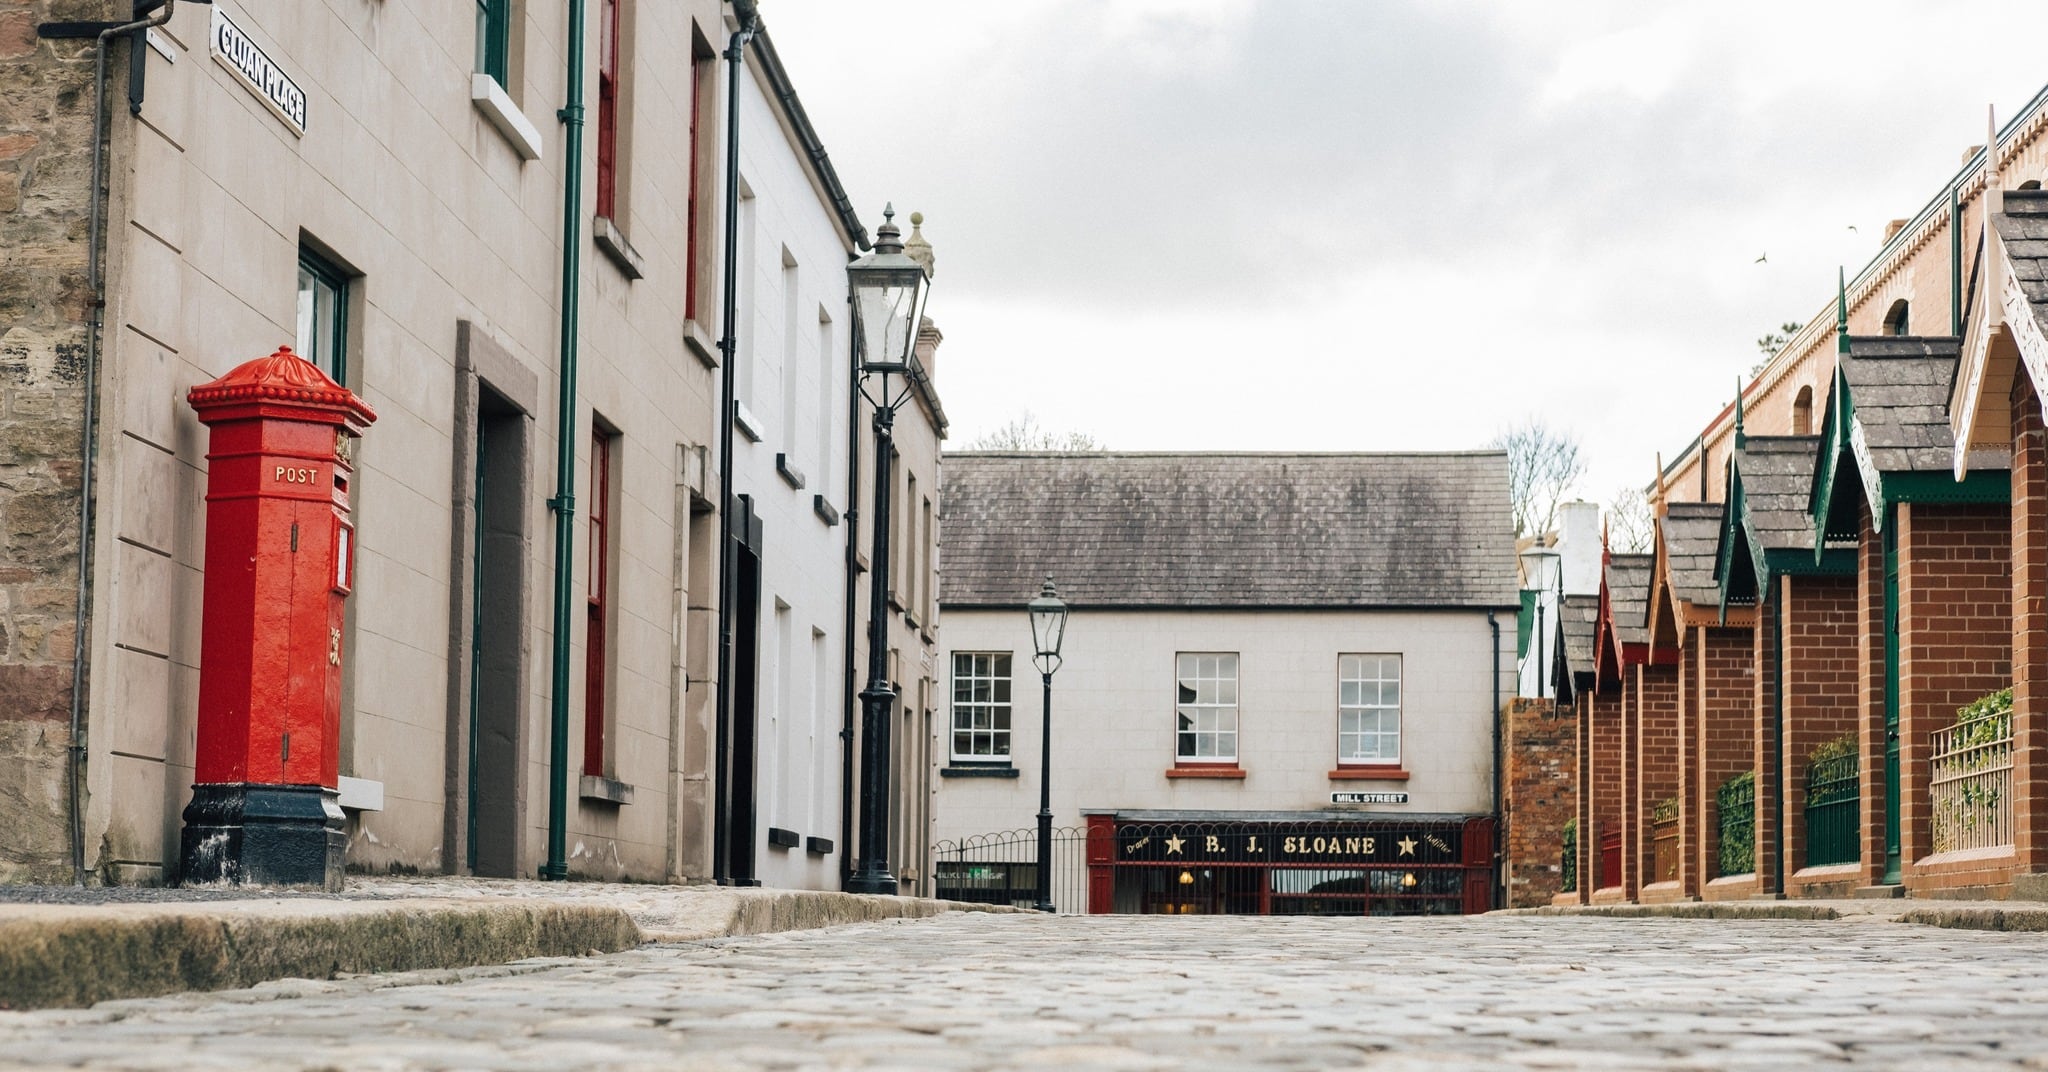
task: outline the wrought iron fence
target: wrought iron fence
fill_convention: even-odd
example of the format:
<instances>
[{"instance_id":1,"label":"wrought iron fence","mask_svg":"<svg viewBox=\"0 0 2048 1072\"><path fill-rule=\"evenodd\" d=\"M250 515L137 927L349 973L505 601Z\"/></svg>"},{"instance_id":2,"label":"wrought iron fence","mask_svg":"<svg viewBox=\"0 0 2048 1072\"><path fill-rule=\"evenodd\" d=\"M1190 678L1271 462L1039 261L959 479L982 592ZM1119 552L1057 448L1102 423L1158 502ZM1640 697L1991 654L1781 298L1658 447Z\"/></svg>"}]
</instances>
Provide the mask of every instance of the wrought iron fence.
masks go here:
<instances>
[{"instance_id":1,"label":"wrought iron fence","mask_svg":"<svg viewBox=\"0 0 2048 1072\"><path fill-rule=\"evenodd\" d=\"M2014 752L2010 709L2003 712L1959 720L1954 726L1931 733L1930 808L1932 850L1936 852L2003 846L2013 843L2012 769Z\"/></svg>"},{"instance_id":2,"label":"wrought iron fence","mask_svg":"<svg viewBox=\"0 0 2048 1072\"><path fill-rule=\"evenodd\" d=\"M1561 837L1560 876L1560 892L1573 892L1577 891L1578 851L1577 829L1575 821L1568 821L1563 828Z\"/></svg>"},{"instance_id":3,"label":"wrought iron fence","mask_svg":"<svg viewBox=\"0 0 2048 1072\"><path fill-rule=\"evenodd\" d=\"M1805 866L1812 867L1858 862L1861 858L1860 803L1860 756L1852 752L1818 759L1809 764L1806 777L1805 816L1806 831Z\"/></svg>"},{"instance_id":4,"label":"wrought iron fence","mask_svg":"<svg viewBox=\"0 0 2048 1072\"><path fill-rule=\"evenodd\" d=\"M1036 904L1037 864L1037 836L1035 828L999 832L940 842L934 846L935 895L940 899L1030 908ZM1087 913L1086 828L1057 826L1052 832L1050 873L1052 902L1059 913Z\"/></svg>"},{"instance_id":5,"label":"wrought iron fence","mask_svg":"<svg viewBox=\"0 0 2048 1072\"><path fill-rule=\"evenodd\" d=\"M1716 794L1719 832L1718 875L1725 876L1752 873L1756 868L1755 822L1755 777L1753 771L1745 771L1730 778L1719 787Z\"/></svg>"}]
</instances>

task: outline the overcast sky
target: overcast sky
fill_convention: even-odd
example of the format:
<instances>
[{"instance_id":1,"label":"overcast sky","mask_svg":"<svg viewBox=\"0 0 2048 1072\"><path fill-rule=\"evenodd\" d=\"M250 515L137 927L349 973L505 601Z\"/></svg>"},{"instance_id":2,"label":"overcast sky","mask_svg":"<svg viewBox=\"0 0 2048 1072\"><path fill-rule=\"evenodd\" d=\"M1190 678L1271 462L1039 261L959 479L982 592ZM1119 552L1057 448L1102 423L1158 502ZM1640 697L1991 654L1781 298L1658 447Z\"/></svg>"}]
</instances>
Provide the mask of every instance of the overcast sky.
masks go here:
<instances>
[{"instance_id":1,"label":"overcast sky","mask_svg":"<svg viewBox=\"0 0 2048 1072\"><path fill-rule=\"evenodd\" d=\"M1050 429L1085 431L1115 449L1397 450L1474 448L1531 414L1578 436L1593 463L1581 493L1605 501L1619 485L1648 483L1658 450L1673 458L1726 401L1758 358L1754 339L1785 320L1805 320L1831 301L1837 263L1853 272L1875 254L1887 220L1916 213L1983 139L1987 103L2005 120L2048 81L2048 67L2015 43L2048 40L2048 3L1747 3L1149 0L762 0L763 17L846 186L872 232L885 200L925 213L939 268L928 310L947 336L936 375L957 448L1028 409Z\"/></svg>"}]
</instances>

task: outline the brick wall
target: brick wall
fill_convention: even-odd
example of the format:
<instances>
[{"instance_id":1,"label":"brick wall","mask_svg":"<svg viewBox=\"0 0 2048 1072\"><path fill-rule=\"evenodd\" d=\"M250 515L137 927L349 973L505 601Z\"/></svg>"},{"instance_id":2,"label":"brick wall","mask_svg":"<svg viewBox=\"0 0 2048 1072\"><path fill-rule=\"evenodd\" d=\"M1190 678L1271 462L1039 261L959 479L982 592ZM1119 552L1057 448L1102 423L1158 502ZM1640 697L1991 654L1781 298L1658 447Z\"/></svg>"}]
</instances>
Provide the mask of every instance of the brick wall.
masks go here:
<instances>
[{"instance_id":1,"label":"brick wall","mask_svg":"<svg viewBox=\"0 0 2048 1072\"><path fill-rule=\"evenodd\" d=\"M1758 770L1752 630L1704 627L1695 630L1693 664L1697 672L1696 701L1699 706L1700 805L1696 865L1704 884L1720 877L1720 816L1716 796L1723 783L1740 772ZM1765 795L1760 784L1757 796L1760 804ZM1747 873L1756 873L1753 856ZM1753 883L1740 892L1753 892ZM1749 818L1757 817L1753 807Z\"/></svg>"},{"instance_id":2,"label":"brick wall","mask_svg":"<svg viewBox=\"0 0 2048 1072\"><path fill-rule=\"evenodd\" d=\"M1638 884L1631 889L1636 892L1656 878L1651 872L1654 849L1651 813L1657 803L1679 792L1679 735L1680 713L1679 670L1676 665L1646 665L1637 668L1638 682L1636 772L1636 809L1625 843L1625 858L1633 853L1637 863Z\"/></svg>"},{"instance_id":3,"label":"brick wall","mask_svg":"<svg viewBox=\"0 0 2048 1072\"><path fill-rule=\"evenodd\" d=\"M2041 402L2028 373L2018 374L2011 401L2013 441L2011 529L2013 687L2015 695L2015 869L2020 874L2048 873L2048 450L2045 446Z\"/></svg>"},{"instance_id":4,"label":"brick wall","mask_svg":"<svg viewBox=\"0 0 2048 1072\"><path fill-rule=\"evenodd\" d=\"M1601 884L1600 845L1606 832L1624 830L1626 789L1629 783L1624 762L1624 718L1626 689L1615 688L1590 698L1585 736L1589 748L1583 753L1584 781L1588 788L1580 836L1584 861L1580 886L1588 896Z\"/></svg>"},{"instance_id":5,"label":"brick wall","mask_svg":"<svg viewBox=\"0 0 2048 1072\"><path fill-rule=\"evenodd\" d=\"M1806 768L1816 748L1842 735L1858 731L1857 583L1855 577L1790 577L1779 579L1773 596L1783 605L1784 711L1785 863L1788 894L1840 895L1863 882L1823 876L1799 877L1806 864ZM1814 886L1822 881L1834 884L1824 891ZM1864 768L1864 784L1869 784L1869 768ZM1760 663L1760 672L1768 673L1768 667Z\"/></svg>"},{"instance_id":6,"label":"brick wall","mask_svg":"<svg viewBox=\"0 0 2048 1072\"><path fill-rule=\"evenodd\" d=\"M1897 508L1900 612L1901 846L1903 860L1916 862L1931 853L1928 799L1929 734L1953 724L1959 707L2010 684L2012 628L2011 524L2007 505L1904 504ZM2009 877L2009 860L2003 873L1994 875L1975 865L1953 873L1931 874L1917 866L1908 877L1908 887L1915 890L1976 885Z\"/></svg>"},{"instance_id":7,"label":"brick wall","mask_svg":"<svg viewBox=\"0 0 2048 1072\"><path fill-rule=\"evenodd\" d=\"M1576 785L1578 719L1576 708L1538 699L1516 699L1507 706L1507 767L1504 792L1509 907L1548 905L1560 890L1562 834L1565 823L1574 816L1577 805Z\"/></svg>"},{"instance_id":8,"label":"brick wall","mask_svg":"<svg viewBox=\"0 0 2048 1072\"><path fill-rule=\"evenodd\" d=\"M34 28L39 21L106 18L126 4L13 0L0 6L0 814L8 818L8 834L0 840L0 882L69 878L65 769L74 640L83 376L91 296L87 274L88 177L91 157L93 48L90 41L38 41ZM122 79L115 78L109 99L120 99Z\"/></svg>"}]
</instances>

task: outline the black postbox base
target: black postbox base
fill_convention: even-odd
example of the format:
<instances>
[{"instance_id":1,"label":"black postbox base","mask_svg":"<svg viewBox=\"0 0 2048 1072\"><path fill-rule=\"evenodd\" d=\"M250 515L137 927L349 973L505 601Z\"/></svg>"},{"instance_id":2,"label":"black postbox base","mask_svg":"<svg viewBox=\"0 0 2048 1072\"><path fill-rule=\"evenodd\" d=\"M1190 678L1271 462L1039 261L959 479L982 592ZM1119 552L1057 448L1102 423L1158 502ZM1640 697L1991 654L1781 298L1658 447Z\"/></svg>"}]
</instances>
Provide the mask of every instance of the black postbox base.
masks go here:
<instances>
[{"instance_id":1,"label":"black postbox base","mask_svg":"<svg viewBox=\"0 0 2048 1072\"><path fill-rule=\"evenodd\" d=\"M194 785L194 797L184 811L181 845L182 884L282 885L314 886L337 892L342 886L345 842L342 813L335 790L319 786L222 783Z\"/></svg>"}]
</instances>

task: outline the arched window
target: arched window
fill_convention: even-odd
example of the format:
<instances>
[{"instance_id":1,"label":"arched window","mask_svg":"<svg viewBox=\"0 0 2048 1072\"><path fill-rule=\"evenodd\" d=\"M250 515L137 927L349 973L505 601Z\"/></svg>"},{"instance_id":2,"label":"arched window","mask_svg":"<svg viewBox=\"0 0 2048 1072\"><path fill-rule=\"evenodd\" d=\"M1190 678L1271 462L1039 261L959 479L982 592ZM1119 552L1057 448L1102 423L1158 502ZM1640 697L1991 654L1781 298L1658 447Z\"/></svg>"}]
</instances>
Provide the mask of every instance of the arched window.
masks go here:
<instances>
[{"instance_id":1,"label":"arched window","mask_svg":"<svg viewBox=\"0 0 2048 1072\"><path fill-rule=\"evenodd\" d=\"M1792 410L1792 429L1794 435L1804 436L1812 434L1812 400L1813 392L1811 386L1802 386L1795 397Z\"/></svg>"},{"instance_id":2,"label":"arched window","mask_svg":"<svg viewBox=\"0 0 2048 1072\"><path fill-rule=\"evenodd\" d=\"M1889 336L1902 336L1908 334L1908 302L1904 299L1897 299L1885 315L1881 334Z\"/></svg>"},{"instance_id":3,"label":"arched window","mask_svg":"<svg viewBox=\"0 0 2048 1072\"><path fill-rule=\"evenodd\" d=\"M2037 179L2032 179L2021 183L2016 189L2024 191L2038 190L2041 189L2041 180Z\"/></svg>"}]
</instances>

